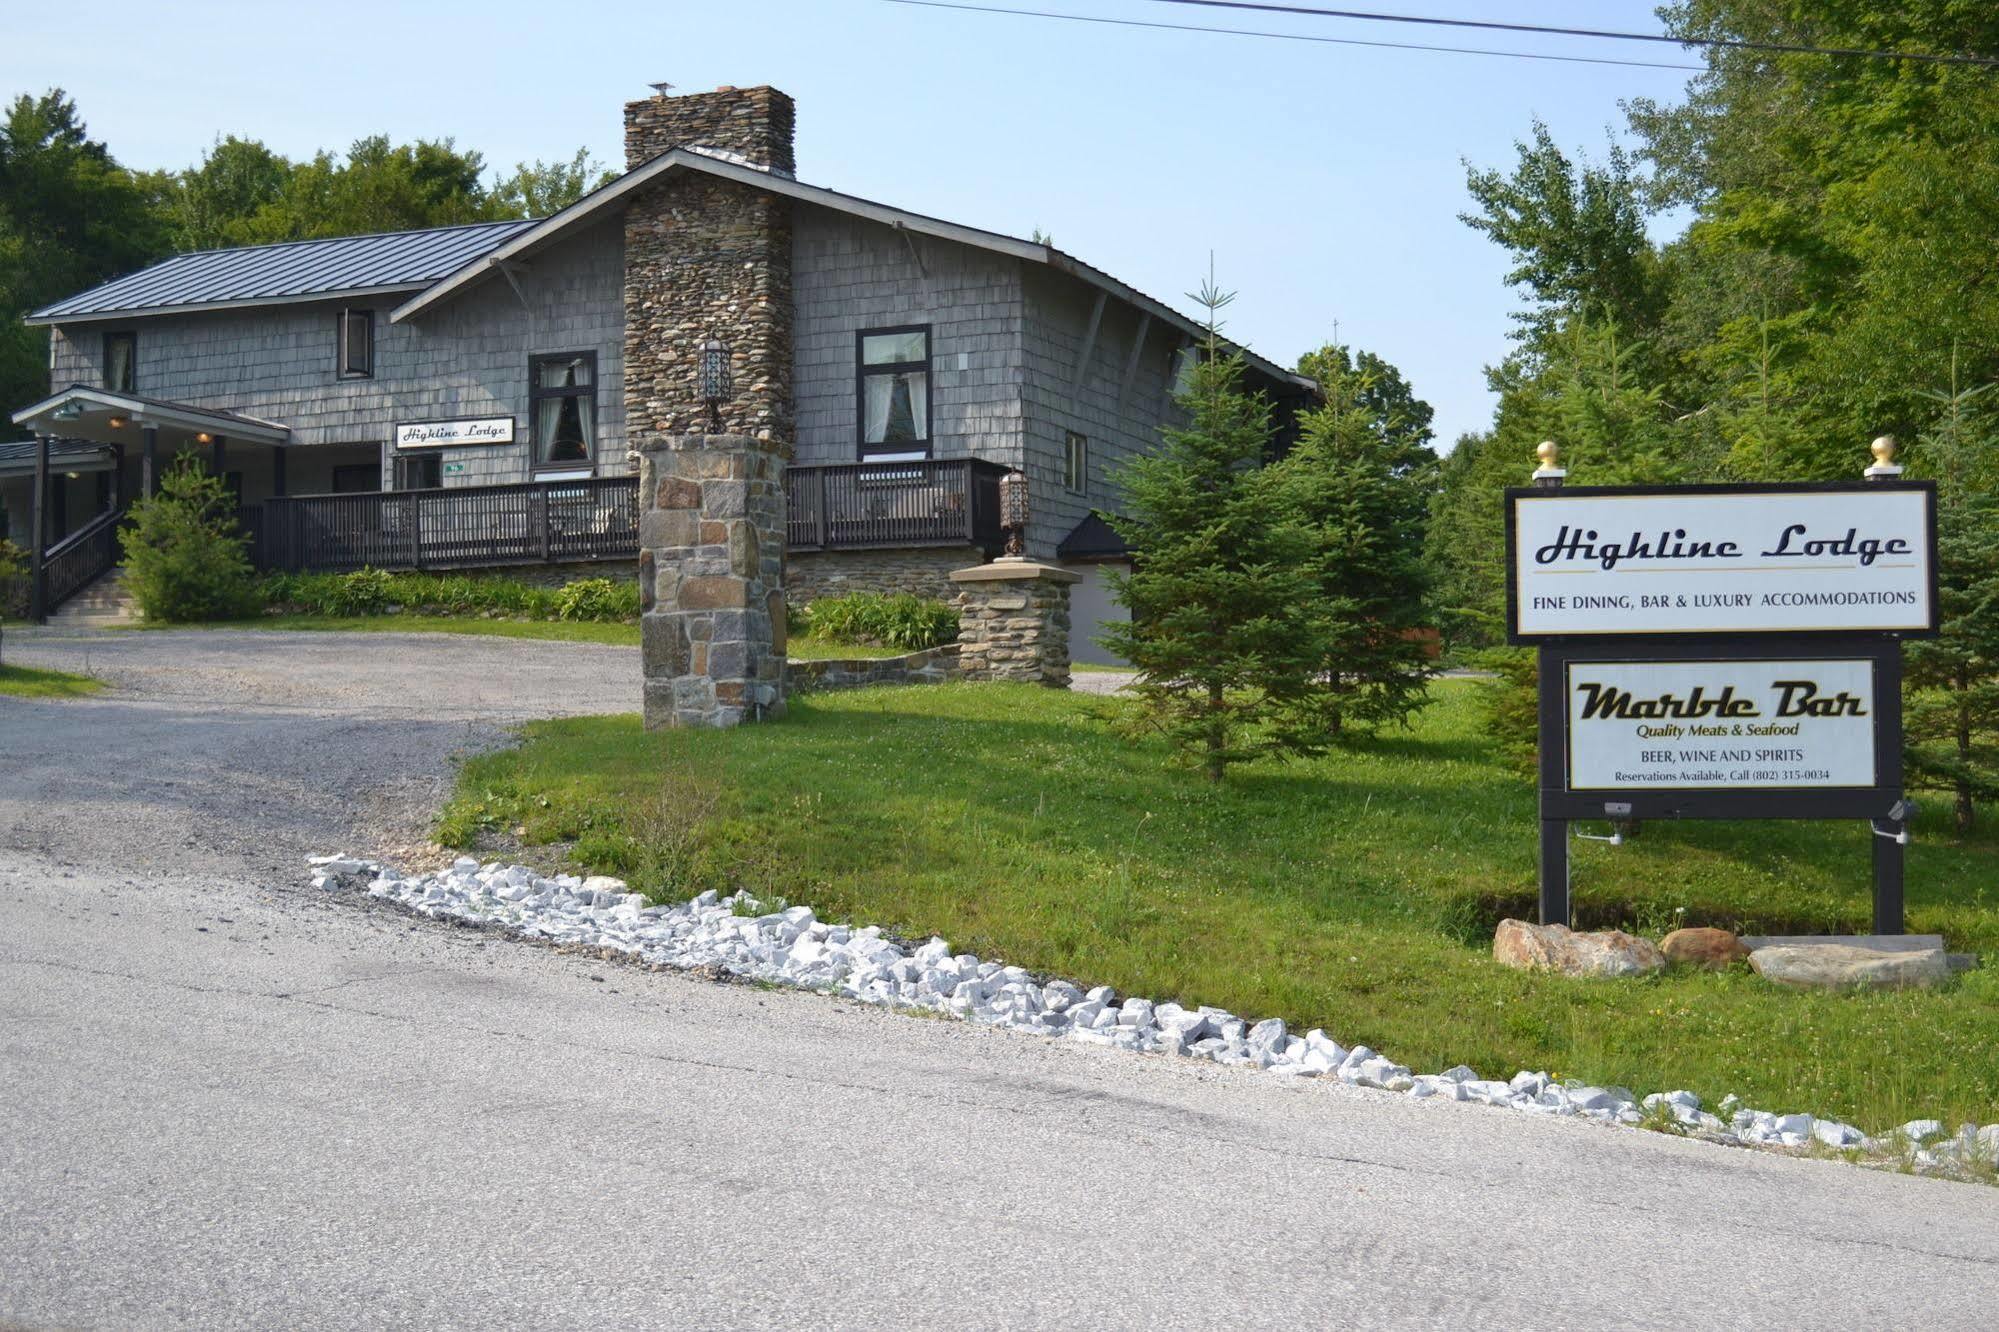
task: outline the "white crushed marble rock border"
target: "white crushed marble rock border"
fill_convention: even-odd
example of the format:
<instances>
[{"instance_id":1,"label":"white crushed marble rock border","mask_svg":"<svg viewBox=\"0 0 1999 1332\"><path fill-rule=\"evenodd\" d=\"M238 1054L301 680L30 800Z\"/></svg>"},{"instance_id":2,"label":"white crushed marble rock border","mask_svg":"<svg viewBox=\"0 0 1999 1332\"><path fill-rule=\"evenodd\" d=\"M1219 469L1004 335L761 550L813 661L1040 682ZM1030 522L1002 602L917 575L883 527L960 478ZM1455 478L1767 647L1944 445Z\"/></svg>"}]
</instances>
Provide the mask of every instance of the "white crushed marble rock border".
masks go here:
<instances>
[{"instance_id":1,"label":"white crushed marble rock border","mask_svg":"<svg viewBox=\"0 0 1999 1332\"><path fill-rule=\"evenodd\" d=\"M358 889L424 916L492 928L518 937L620 955L644 964L686 969L714 969L748 979L832 993L875 1005L926 1010L1047 1037L1258 1068L1278 1077L1320 1077L1414 1097L1477 1102L1523 1112L1626 1125L1651 1124L1734 1145L1845 1150L1943 1174L1999 1161L1999 1125L1965 1125L1953 1135L1936 1119L1915 1120L1877 1138L1839 1121L1748 1108L1731 1095L1709 1112L1694 1092L1678 1090L1638 1097L1624 1088L1559 1083L1545 1073L1521 1071L1505 1081L1486 1079L1463 1065L1435 1074L1418 1074L1363 1045L1348 1048L1319 1029L1296 1036L1277 1017L1251 1022L1216 1007L1190 1009L1056 980L1038 981L1022 968L953 952L941 937L912 948L871 927L828 924L803 905L761 914L745 895L723 899L711 891L678 905L653 905L614 877L545 876L528 867L460 858L441 871L407 876L377 862L339 855L310 857L313 885L325 889Z\"/></svg>"}]
</instances>

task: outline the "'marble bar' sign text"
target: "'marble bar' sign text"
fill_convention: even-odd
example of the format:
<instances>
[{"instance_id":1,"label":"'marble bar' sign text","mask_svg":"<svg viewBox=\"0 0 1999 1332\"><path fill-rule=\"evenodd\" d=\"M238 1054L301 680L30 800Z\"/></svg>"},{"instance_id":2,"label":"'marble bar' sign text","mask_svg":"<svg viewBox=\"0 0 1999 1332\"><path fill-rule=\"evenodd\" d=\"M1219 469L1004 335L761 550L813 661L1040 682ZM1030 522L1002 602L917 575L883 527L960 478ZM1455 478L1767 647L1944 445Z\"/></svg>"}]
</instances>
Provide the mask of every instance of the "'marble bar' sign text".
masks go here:
<instances>
[{"instance_id":1,"label":"'marble bar' sign text","mask_svg":"<svg viewBox=\"0 0 1999 1332\"><path fill-rule=\"evenodd\" d=\"M1794 632L1921 634L1934 631L1934 488L1925 482L1857 485L1519 489L1507 492L1509 639L1517 642L1604 635Z\"/></svg>"}]
</instances>

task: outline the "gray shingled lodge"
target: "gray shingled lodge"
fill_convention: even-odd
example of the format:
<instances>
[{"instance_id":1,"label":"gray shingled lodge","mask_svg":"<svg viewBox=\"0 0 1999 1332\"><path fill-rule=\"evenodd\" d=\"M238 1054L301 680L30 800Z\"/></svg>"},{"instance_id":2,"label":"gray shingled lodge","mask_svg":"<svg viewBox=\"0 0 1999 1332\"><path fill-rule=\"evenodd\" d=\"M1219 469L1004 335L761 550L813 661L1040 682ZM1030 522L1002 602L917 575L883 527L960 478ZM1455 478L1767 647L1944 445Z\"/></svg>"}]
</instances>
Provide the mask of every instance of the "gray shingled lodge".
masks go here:
<instances>
[{"instance_id":1,"label":"gray shingled lodge","mask_svg":"<svg viewBox=\"0 0 1999 1332\"><path fill-rule=\"evenodd\" d=\"M1124 552L1098 514L1118 506L1109 475L1121 459L1152 447L1171 412L1170 391L1202 333L1197 321L1048 245L954 224L798 181L792 167L791 100L773 89L724 89L627 105L627 172L552 217L181 254L34 312L28 320L51 327L51 395L12 414L38 442L0 446L4 531L32 546L38 471L47 557L45 611L101 573L115 555L111 519L174 455L192 451L237 491L260 563L270 568L468 568L635 559L637 503L628 449L645 429L699 428L701 347L718 343L739 387L754 384L779 405L743 428L789 439L786 582L793 605L842 589L907 590L949 597L948 571L997 553L997 478L1016 467L1029 477L1033 507L1027 554L1078 570L1076 660L1104 659L1089 639L1111 606L1098 575ZM659 213L630 206L667 189L759 204L740 211L741 241L778 254L755 300L782 303L779 346L712 318L700 329L667 319L661 291L729 278L733 239L718 240L705 262L662 271L649 231ZM1316 392L1311 381L1247 352L1252 378L1287 423Z\"/></svg>"}]
</instances>

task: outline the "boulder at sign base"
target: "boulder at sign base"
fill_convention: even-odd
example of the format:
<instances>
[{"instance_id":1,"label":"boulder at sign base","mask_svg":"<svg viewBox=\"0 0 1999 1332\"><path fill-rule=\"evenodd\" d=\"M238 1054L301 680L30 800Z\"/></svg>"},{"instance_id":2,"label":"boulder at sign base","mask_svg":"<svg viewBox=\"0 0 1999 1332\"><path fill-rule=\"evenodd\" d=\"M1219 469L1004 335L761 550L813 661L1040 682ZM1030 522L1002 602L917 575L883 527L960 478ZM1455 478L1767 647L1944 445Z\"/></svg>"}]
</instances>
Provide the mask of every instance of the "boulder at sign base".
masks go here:
<instances>
[{"instance_id":1,"label":"boulder at sign base","mask_svg":"<svg viewBox=\"0 0 1999 1332\"><path fill-rule=\"evenodd\" d=\"M1652 942L1618 931L1576 933L1561 925L1541 925L1510 919L1500 922L1494 940L1494 959L1502 964L1522 969L1553 971L1570 976L1617 977L1651 974L1665 968L1665 958Z\"/></svg>"},{"instance_id":2,"label":"boulder at sign base","mask_svg":"<svg viewBox=\"0 0 1999 1332\"><path fill-rule=\"evenodd\" d=\"M1916 952L1887 952L1836 944L1817 944L1760 948L1751 954L1751 967L1768 980L1797 988L1896 988L1935 985L1952 974L1943 949L1929 949Z\"/></svg>"},{"instance_id":3,"label":"boulder at sign base","mask_svg":"<svg viewBox=\"0 0 1999 1332\"><path fill-rule=\"evenodd\" d=\"M1674 930L1660 942L1660 951L1671 964L1714 970L1723 970L1750 957L1750 951L1732 931L1712 927L1692 927Z\"/></svg>"}]
</instances>

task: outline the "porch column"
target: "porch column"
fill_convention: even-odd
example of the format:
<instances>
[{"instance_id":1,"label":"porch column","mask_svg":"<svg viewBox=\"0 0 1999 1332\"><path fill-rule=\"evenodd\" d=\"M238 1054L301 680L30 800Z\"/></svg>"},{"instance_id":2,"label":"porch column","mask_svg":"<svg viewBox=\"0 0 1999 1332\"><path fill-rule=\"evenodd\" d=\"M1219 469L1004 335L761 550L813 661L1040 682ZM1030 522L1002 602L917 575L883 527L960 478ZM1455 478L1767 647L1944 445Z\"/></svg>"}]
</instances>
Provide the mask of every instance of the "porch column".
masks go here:
<instances>
[{"instance_id":1,"label":"porch column","mask_svg":"<svg viewBox=\"0 0 1999 1332\"><path fill-rule=\"evenodd\" d=\"M218 435L213 438L211 454L212 454L211 469L213 475L219 478L223 475L225 464L225 440L223 436Z\"/></svg>"},{"instance_id":2,"label":"porch column","mask_svg":"<svg viewBox=\"0 0 1999 1332\"><path fill-rule=\"evenodd\" d=\"M272 450L272 497L283 498L287 493L287 452L283 445L273 445Z\"/></svg>"},{"instance_id":3,"label":"porch column","mask_svg":"<svg viewBox=\"0 0 1999 1332\"><path fill-rule=\"evenodd\" d=\"M109 510L117 510L125 500L123 473L125 461L125 446L121 443L114 443L112 447L113 463Z\"/></svg>"},{"instance_id":4,"label":"porch column","mask_svg":"<svg viewBox=\"0 0 1999 1332\"><path fill-rule=\"evenodd\" d=\"M158 431L156 426L147 425L142 428L143 448L141 466L141 492L143 497L150 498L155 494L157 485L157 453Z\"/></svg>"},{"instance_id":5,"label":"porch column","mask_svg":"<svg viewBox=\"0 0 1999 1332\"><path fill-rule=\"evenodd\" d=\"M50 448L48 435L37 434L31 517L31 572L29 618L38 624L46 621L46 586L44 558L47 545L48 495L50 472Z\"/></svg>"}]
</instances>

